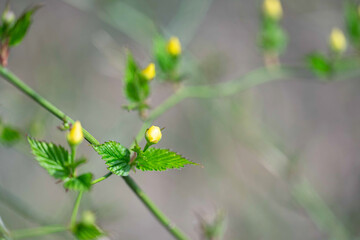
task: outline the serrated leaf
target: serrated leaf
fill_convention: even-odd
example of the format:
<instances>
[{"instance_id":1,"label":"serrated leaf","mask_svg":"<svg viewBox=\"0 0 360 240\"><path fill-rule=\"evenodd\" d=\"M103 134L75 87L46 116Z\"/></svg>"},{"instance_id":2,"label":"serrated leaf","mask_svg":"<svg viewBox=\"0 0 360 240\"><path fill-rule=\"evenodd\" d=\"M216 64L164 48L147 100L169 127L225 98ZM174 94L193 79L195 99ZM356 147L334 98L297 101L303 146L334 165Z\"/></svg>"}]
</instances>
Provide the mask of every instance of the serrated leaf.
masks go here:
<instances>
[{"instance_id":1,"label":"serrated leaf","mask_svg":"<svg viewBox=\"0 0 360 240\"><path fill-rule=\"evenodd\" d=\"M103 144L97 146L93 146L93 147L98 153L102 158L102 159L106 161L106 165L108 165L108 170L109 170L113 173L119 176L127 176L129 173L131 166L129 165L130 159L130 151L125 147L121 145L121 144L114 141L109 141L111 142L106 142Z\"/></svg>"},{"instance_id":2,"label":"serrated leaf","mask_svg":"<svg viewBox=\"0 0 360 240\"><path fill-rule=\"evenodd\" d=\"M92 185L91 184L93 176L92 173L86 173L79 176L73 178L69 178L65 180L64 184L64 188L77 191L89 191Z\"/></svg>"},{"instance_id":3,"label":"serrated leaf","mask_svg":"<svg viewBox=\"0 0 360 240\"><path fill-rule=\"evenodd\" d=\"M87 224L83 223L79 222L81 223L76 224L73 230L73 232L77 239L82 240L91 240L96 239L104 235L104 232L98 227L94 224Z\"/></svg>"},{"instance_id":4,"label":"serrated leaf","mask_svg":"<svg viewBox=\"0 0 360 240\"><path fill-rule=\"evenodd\" d=\"M35 158L43 168L47 170L49 174L55 178L60 179L64 179L70 176L70 171L68 166L70 158L68 151L61 146L56 145L52 143L50 143L43 141L39 141L33 138L28 137L28 141L31 147L33 155L35 156Z\"/></svg>"},{"instance_id":5,"label":"serrated leaf","mask_svg":"<svg viewBox=\"0 0 360 240\"><path fill-rule=\"evenodd\" d=\"M13 27L9 30L8 34L9 38L9 46L13 46L17 45L22 41L26 34L32 22L32 16L40 6L35 6L26 11L18 18Z\"/></svg>"},{"instance_id":6,"label":"serrated leaf","mask_svg":"<svg viewBox=\"0 0 360 240\"><path fill-rule=\"evenodd\" d=\"M139 157L139 155L137 159L137 163L136 167L143 171L164 171L170 169L179 169L183 167L188 164L197 165L196 163L192 162L178 154L167 149L163 149L149 148Z\"/></svg>"}]
</instances>

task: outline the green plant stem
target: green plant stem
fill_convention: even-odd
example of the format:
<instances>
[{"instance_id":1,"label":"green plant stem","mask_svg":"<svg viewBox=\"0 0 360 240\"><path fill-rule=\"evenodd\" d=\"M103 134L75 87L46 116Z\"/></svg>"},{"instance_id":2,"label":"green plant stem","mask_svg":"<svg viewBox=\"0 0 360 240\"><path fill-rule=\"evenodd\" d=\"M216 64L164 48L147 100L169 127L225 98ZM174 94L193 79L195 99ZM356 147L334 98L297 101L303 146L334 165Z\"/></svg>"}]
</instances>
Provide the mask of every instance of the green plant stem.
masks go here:
<instances>
[{"instance_id":1,"label":"green plant stem","mask_svg":"<svg viewBox=\"0 0 360 240\"><path fill-rule=\"evenodd\" d=\"M71 122L73 123L74 121L64 113L44 98L37 93L31 88L6 68L0 66L0 75L6 80L43 107L51 113L61 120ZM136 186L137 190L133 189L134 193L145 203L148 202L147 206L149 209L154 207L154 211L159 214L154 215L164 227L168 229L168 227L173 225L167 220L168 224L164 225L163 219L166 219L165 215L154 205L141 189L141 197L138 193L140 188L130 176L124 177L123 178L130 188ZM100 144L87 130L83 129L84 137L90 144L96 145ZM72 224L75 217L76 222L77 209L78 209L77 203L80 204L80 200L78 196L74 209L71 220ZM185 236L180 230L175 227L172 227L173 231L177 233L182 233L179 235ZM185 238L178 238L174 234L173 236L178 239L187 239ZM129 185L129 182L134 183ZM157 217L162 215L162 218Z\"/></svg>"},{"instance_id":2,"label":"green plant stem","mask_svg":"<svg viewBox=\"0 0 360 240\"><path fill-rule=\"evenodd\" d=\"M97 179L93 180L91 184L93 185L106 179L112 175L112 172L108 172L108 173L104 175L104 176Z\"/></svg>"},{"instance_id":3,"label":"green plant stem","mask_svg":"<svg viewBox=\"0 0 360 240\"><path fill-rule=\"evenodd\" d=\"M152 111L148 119L143 124L139 132L136 137L136 141L140 142L146 129L151 125L151 123L170 108L187 98L207 98L227 96L240 92L264 83L276 80L281 80L299 78L313 78L304 67L279 67L270 71L265 68L259 68L239 78L227 82L214 85L200 86L189 86L181 89ZM0 75L7 81L13 85L47 110L61 120L74 123L74 121L64 113L38 94L26 84L6 68L0 66ZM155 206L146 195L129 176L123 178L128 185L161 223L168 229L173 224L168 224L164 215ZM360 75L360 70L358 69L344 73L337 78L339 80L355 77ZM99 145L99 143L87 130L83 129L84 137L88 142L95 145ZM182 233L177 228L173 227L170 229L177 229L169 232L178 239L187 239L185 238L177 238L178 236L173 233L175 232ZM184 234L180 234L179 236L184 236Z\"/></svg>"},{"instance_id":4,"label":"green plant stem","mask_svg":"<svg viewBox=\"0 0 360 240\"><path fill-rule=\"evenodd\" d=\"M70 144L72 145L70 145L71 151L70 163L73 167L73 165L75 161L76 152L77 146L75 145ZM76 174L76 172L75 174L76 170L77 169L71 168L71 173L74 178Z\"/></svg>"},{"instance_id":5,"label":"green plant stem","mask_svg":"<svg viewBox=\"0 0 360 240\"><path fill-rule=\"evenodd\" d=\"M14 231L11 234L12 239L18 239L34 237L44 235L60 232L66 231L69 230L65 227L60 225L55 225L51 226L47 226L36 228L29 229L25 229Z\"/></svg>"},{"instance_id":6,"label":"green plant stem","mask_svg":"<svg viewBox=\"0 0 360 240\"><path fill-rule=\"evenodd\" d=\"M150 144L147 142L143 150L144 153L152 144Z\"/></svg>"},{"instance_id":7,"label":"green plant stem","mask_svg":"<svg viewBox=\"0 0 360 240\"><path fill-rule=\"evenodd\" d=\"M134 181L133 179L127 176L123 177L125 181L127 184L139 198L148 209L162 224L176 239L181 240L185 240L189 238L177 228L175 226L157 207L151 200Z\"/></svg>"},{"instance_id":8,"label":"green plant stem","mask_svg":"<svg viewBox=\"0 0 360 240\"><path fill-rule=\"evenodd\" d=\"M72 214L71 219L71 226L73 227L76 223L77 220L77 216L78 212L82 197L83 193L83 191L80 191L78 194L77 198L76 199Z\"/></svg>"}]
</instances>

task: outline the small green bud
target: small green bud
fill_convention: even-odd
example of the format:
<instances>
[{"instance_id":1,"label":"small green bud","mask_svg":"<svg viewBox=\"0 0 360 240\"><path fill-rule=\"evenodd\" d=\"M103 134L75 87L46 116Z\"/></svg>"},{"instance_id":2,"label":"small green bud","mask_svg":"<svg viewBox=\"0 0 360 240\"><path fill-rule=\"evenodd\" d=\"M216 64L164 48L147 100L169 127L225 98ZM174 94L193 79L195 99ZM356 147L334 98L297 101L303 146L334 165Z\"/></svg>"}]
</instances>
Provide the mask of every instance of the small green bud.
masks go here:
<instances>
[{"instance_id":1,"label":"small green bud","mask_svg":"<svg viewBox=\"0 0 360 240\"><path fill-rule=\"evenodd\" d=\"M96 221L96 217L94 213L90 211L85 211L82 215L82 222L86 225L94 225Z\"/></svg>"},{"instance_id":2,"label":"small green bud","mask_svg":"<svg viewBox=\"0 0 360 240\"><path fill-rule=\"evenodd\" d=\"M2 18L3 23L7 25L10 25L14 23L16 17L13 11L9 10L5 10L3 13Z\"/></svg>"}]
</instances>

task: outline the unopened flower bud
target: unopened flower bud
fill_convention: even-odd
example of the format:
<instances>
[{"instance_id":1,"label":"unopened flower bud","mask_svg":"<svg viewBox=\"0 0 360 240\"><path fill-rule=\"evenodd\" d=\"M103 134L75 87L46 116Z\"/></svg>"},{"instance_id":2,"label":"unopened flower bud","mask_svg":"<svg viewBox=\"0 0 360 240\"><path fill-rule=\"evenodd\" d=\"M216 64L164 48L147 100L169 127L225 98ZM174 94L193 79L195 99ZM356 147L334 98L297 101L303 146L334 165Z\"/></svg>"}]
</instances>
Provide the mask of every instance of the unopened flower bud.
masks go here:
<instances>
[{"instance_id":1,"label":"unopened flower bud","mask_svg":"<svg viewBox=\"0 0 360 240\"><path fill-rule=\"evenodd\" d=\"M84 213L83 211L82 218L82 222L86 225L94 225L96 221L96 217L94 213L90 211L85 211Z\"/></svg>"},{"instance_id":2,"label":"unopened flower bud","mask_svg":"<svg viewBox=\"0 0 360 240\"><path fill-rule=\"evenodd\" d=\"M145 135L146 141L150 144L155 144L159 142L161 140L162 136L161 129L157 126L151 126L151 127L147 129Z\"/></svg>"},{"instance_id":3,"label":"unopened flower bud","mask_svg":"<svg viewBox=\"0 0 360 240\"><path fill-rule=\"evenodd\" d=\"M279 20L282 18L283 12L281 2L278 0L264 0L263 5L263 13L267 16L275 20Z\"/></svg>"},{"instance_id":4,"label":"unopened flower bud","mask_svg":"<svg viewBox=\"0 0 360 240\"><path fill-rule=\"evenodd\" d=\"M181 54L182 48L181 50L181 45L180 40L176 37L171 37L168 42L167 45L167 49L168 53L169 53L174 56L177 56Z\"/></svg>"},{"instance_id":5,"label":"unopened flower bud","mask_svg":"<svg viewBox=\"0 0 360 240\"><path fill-rule=\"evenodd\" d=\"M329 41L329 44L332 51L336 53L341 53L345 51L347 46L346 38L341 30L337 28L334 28L331 33Z\"/></svg>"},{"instance_id":6,"label":"unopened flower bud","mask_svg":"<svg viewBox=\"0 0 360 240\"><path fill-rule=\"evenodd\" d=\"M15 16L14 12L13 12L10 10L6 10L3 12L2 19L3 23L7 25L11 25L15 20Z\"/></svg>"},{"instance_id":7,"label":"unopened flower bud","mask_svg":"<svg viewBox=\"0 0 360 240\"><path fill-rule=\"evenodd\" d=\"M82 142L84 137L83 134L81 123L78 121L76 121L72 127L70 131L67 136L68 143L71 145L78 145Z\"/></svg>"},{"instance_id":8,"label":"unopened flower bud","mask_svg":"<svg viewBox=\"0 0 360 240\"><path fill-rule=\"evenodd\" d=\"M155 64L154 63L150 63L147 67L142 70L142 74L144 75L146 79L150 81L151 80L154 78L155 78L156 74Z\"/></svg>"}]
</instances>

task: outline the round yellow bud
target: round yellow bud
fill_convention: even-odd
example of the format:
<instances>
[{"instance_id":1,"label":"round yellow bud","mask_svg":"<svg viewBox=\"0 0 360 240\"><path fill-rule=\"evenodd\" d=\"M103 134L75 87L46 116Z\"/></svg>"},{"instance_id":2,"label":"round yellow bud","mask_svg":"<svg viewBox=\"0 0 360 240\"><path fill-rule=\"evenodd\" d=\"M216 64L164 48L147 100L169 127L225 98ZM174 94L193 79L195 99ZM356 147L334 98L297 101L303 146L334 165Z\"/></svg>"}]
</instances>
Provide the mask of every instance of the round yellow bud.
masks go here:
<instances>
[{"instance_id":1,"label":"round yellow bud","mask_svg":"<svg viewBox=\"0 0 360 240\"><path fill-rule=\"evenodd\" d=\"M282 18L283 12L281 2L278 0L264 0L263 5L263 11L265 15L275 20L279 20Z\"/></svg>"},{"instance_id":2,"label":"round yellow bud","mask_svg":"<svg viewBox=\"0 0 360 240\"><path fill-rule=\"evenodd\" d=\"M155 64L154 63L150 63L147 67L142 70L142 74L144 75L147 80L153 80L151 79L155 78L156 74Z\"/></svg>"},{"instance_id":3,"label":"round yellow bud","mask_svg":"<svg viewBox=\"0 0 360 240\"><path fill-rule=\"evenodd\" d=\"M76 145L80 144L83 140L84 137L83 134L81 123L78 121L76 121L73 125L70 131L67 136L68 143L71 145Z\"/></svg>"},{"instance_id":4,"label":"round yellow bud","mask_svg":"<svg viewBox=\"0 0 360 240\"><path fill-rule=\"evenodd\" d=\"M341 53L345 51L347 46L346 38L341 30L337 28L334 28L331 33L329 41L330 48L335 52L337 53Z\"/></svg>"},{"instance_id":5,"label":"round yellow bud","mask_svg":"<svg viewBox=\"0 0 360 240\"><path fill-rule=\"evenodd\" d=\"M161 129L157 126L151 126L150 128L146 130L145 135L145 137L146 139L149 144L155 144L159 142L161 140L162 136Z\"/></svg>"},{"instance_id":6,"label":"round yellow bud","mask_svg":"<svg viewBox=\"0 0 360 240\"><path fill-rule=\"evenodd\" d=\"M178 38L176 37L171 37L168 42L167 45L167 49L168 53L169 53L174 56L176 56L180 55L182 50L181 48L181 44Z\"/></svg>"}]
</instances>

